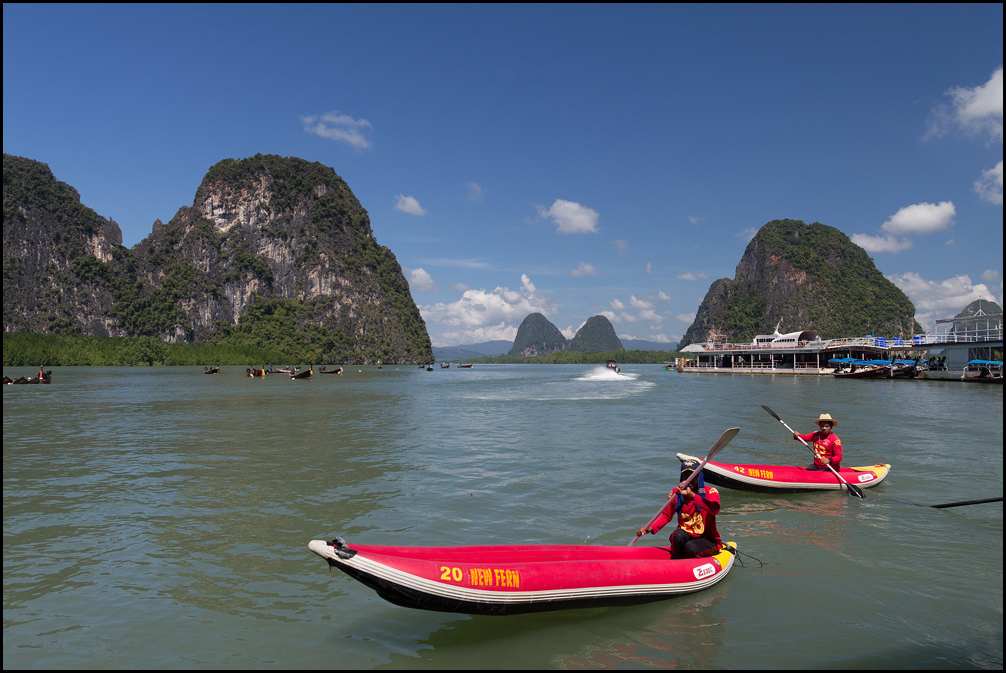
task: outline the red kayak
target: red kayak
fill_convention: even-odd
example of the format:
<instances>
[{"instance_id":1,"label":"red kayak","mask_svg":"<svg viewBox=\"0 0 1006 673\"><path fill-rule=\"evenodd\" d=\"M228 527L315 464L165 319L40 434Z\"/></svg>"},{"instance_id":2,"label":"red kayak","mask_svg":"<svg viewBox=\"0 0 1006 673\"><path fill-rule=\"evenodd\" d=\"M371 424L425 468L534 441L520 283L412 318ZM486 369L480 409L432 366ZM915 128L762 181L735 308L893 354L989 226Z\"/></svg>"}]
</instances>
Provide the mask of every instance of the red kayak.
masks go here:
<instances>
[{"instance_id":1,"label":"red kayak","mask_svg":"<svg viewBox=\"0 0 1006 673\"><path fill-rule=\"evenodd\" d=\"M655 601L708 588L726 577L733 563L736 545L731 543L717 553L706 558L671 560L669 548L638 546L544 545L429 547L404 547L348 544L339 537L330 542L311 540L309 549L355 579L375 590L383 598L399 606L438 611L490 615L504 615L577 608L619 606Z\"/></svg>"},{"instance_id":2,"label":"red kayak","mask_svg":"<svg viewBox=\"0 0 1006 673\"><path fill-rule=\"evenodd\" d=\"M829 470L821 471L809 470L805 467L770 465L740 464L719 463L710 461L705 465L703 472L705 481L714 485L743 490L775 492L796 492L826 490L840 490L847 487ZM841 468L838 472L848 483L863 488L870 488L884 481L890 472L890 464L877 464L872 466ZM676 457L683 462L687 460L699 460L691 456L679 452Z\"/></svg>"}]
</instances>

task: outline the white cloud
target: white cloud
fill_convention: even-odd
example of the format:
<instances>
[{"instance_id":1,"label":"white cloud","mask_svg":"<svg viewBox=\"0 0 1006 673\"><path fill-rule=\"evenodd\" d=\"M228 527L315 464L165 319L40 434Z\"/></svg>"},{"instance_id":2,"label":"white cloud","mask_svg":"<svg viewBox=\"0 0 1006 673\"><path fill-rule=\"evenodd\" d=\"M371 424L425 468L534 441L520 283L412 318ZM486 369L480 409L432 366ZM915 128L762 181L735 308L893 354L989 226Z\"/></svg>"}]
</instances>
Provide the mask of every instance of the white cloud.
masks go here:
<instances>
[{"instance_id":1,"label":"white cloud","mask_svg":"<svg viewBox=\"0 0 1006 673\"><path fill-rule=\"evenodd\" d=\"M989 283L994 283L1000 280L1000 275L999 271L992 269L988 269L982 273L981 277L984 282Z\"/></svg>"},{"instance_id":2,"label":"white cloud","mask_svg":"<svg viewBox=\"0 0 1006 673\"><path fill-rule=\"evenodd\" d=\"M906 238L898 239L892 236L872 236L864 234L852 234L851 241L870 253L887 252L895 254L912 248L913 244L911 240Z\"/></svg>"},{"instance_id":3,"label":"white cloud","mask_svg":"<svg viewBox=\"0 0 1006 673\"><path fill-rule=\"evenodd\" d=\"M372 128L370 122L364 119L355 119L348 115L342 114L337 111L334 111L320 115L309 115L301 118L305 131L338 142L345 142L358 149L370 148L371 144L364 134L364 131Z\"/></svg>"},{"instance_id":4,"label":"white cloud","mask_svg":"<svg viewBox=\"0 0 1006 673\"><path fill-rule=\"evenodd\" d=\"M665 293L662 291L658 291L658 298L659 300L664 302L668 302L671 300L670 296Z\"/></svg>"},{"instance_id":5,"label":"white cloud","mask_svg":"<svg viewBox=\"0 0 1006 673\"><path fill-rule=\"evenodd\" d=\"M758 228L753 227L745 229L737 233L733 236L745 239L747 242L754 238L758 231Z\"/></svg>"},{"instance_id":6,"label":"white cloud","mask_svg":"<svg viewBox=\"0 0 1006 673\"><path fill-rule=\"evenodd\" d=\"M652 263L648 262L646 265L646 274L648 275L652 275L656 272L653 269Z\"/></svg>"},{"instance_id":7,"label":"white cloud","mask_svg":"<svg viewBox=\"0 0 1006 673\"><path fill-rule=\"evenodd\" d=\"M610 304L611 308L617 311L623 311L625 308L625 304L616 298L611 300Z\"/></svg>"},{"instance_id":8,"label":"white cloud","mask_svg":"<svg viewBox=\"0 0 1006 673\"><path fill-rule=\"evenodd\" d=\"M695 313L684 313L682 314L678 314L675 318L680 321L686 324L690 325L694 322L696 315Z\"/></svg>"},{"instance_id":9,"label":"white cloud","mask_svg":"<svg viewBox=\"0 0 1006 673\"><path fill-rule=\"evenodd\" d=\"M574 278L586 276L596 276L598 273L593 265L581 261L577 267L570 272L570 276Z\"/></svg>"},{"instance_id":10,"label":"white cloud","mask_svg":"<svg viewBox=\"0 0 1006 673\"><path fill-rule=\"evenodd\" d=\"M965 130L977 133L987 132L994 140L1003 141L1003 68L999 67L985 84L971 88L956 87L946 92L953 100L953 118L958 125Z\"/></svg>"},{"instance_id":11,"label":"white cloud","mask_svg":"<svg viewBox=\"0 0 1006 673\"><path fill-rule=\"evenodd\" d=\"M651 309L655 306L653 303L644 299L639 299L634 295L630 295L630 305L634 308L638 310L644 310Z\"/></svg>"},{"instance_id":12,"label":"white cloud","mask_svg":"<svg viewBox=\"0 0 1006 673\"><path fill-rule=\"evenodd\" d=\"M974 284L968 275L960 275L941 281L933 281L922 278L919 274L912 272L896 274L887 277L911 299L916 308L916 320L931 332L935 327L935 320L953 317L971 302L977 299L993 300L1002 305L1001 285L999 296L994 295L985 284Z\"/></svg>"},{"instance_id":13,"label":"white cloud","mask_svg":"<svg viewBox=\"0 0 1006 673\"><path fill-rule=\"evenodd\" d=\"M694 274L690 272L686 272L675 277L679 280L692 281L696 281L703 280L708 278L707 274L701 272L697 274Z\"/></svg>"},{"instance_id":14,"label":"white cloud","mask_svg":"<svg viewBox=\"0 0 1006 673\"><path fill-rule=\"evenodd\" d=\"M1000 65L986 83L972 88L955 87L945 92L952 102L948 105L940 105L934 109L930 128L926 137L945 135L950 129L957 128L972 134L988 134L990 144L1003 141L1003 69ZM997 205L1003 204L1002 178L1002 160L994 168L982 171L982 176L974 182L974 190L984 200Z\"/></svg>"},{"instance_id":15,"label":"white cloud","mask_svg":"<svg viewBox=\"0 0 1006 673\"><path fill-rule=\"evenodd\" d=\"M544 209L540 206L537 206L540 216L550 218L557 226L557 233L564 234L596 233L599 214L590 208L574 202L557 199L548 210Z\"/></svg>"},{"instance_id":16,"label":"white cloud","mask_svg":"<svg viewBox=\"0 0 1006 673\"><path fill-rule=\"evenodd\" d=\"M466 199L473 202L482 203L483 201L483 188L478 184L474 182L469 182L466 186Z\"/></svg>"},{"instance_id":17,"label":"white cloud","mask_svg":"<svg viewBox=\"0 0 1006 673\"><path fill-rule=\"evenodd\" d=\"M927 234L946 229L952 226L956 211L954 204L949 201L944 201L937 204L924 202L903 207L882 225L881 230L889 235L914 235Z\"/></svg>"},{"instance_id":18,"label":"white cloud","mask_svg":"<svg viewBox=\"0 0 1006 673\"><path fill-rule=\"evenodd\" d=\"M396 196L396 202L394 209L408 214L420 216L425 215L427 211L422 208L417 199L411 196L405 196L400 194Z\"/></svg>"},{"instance_id":19,"label":"white cloud","mask_svg":"<svg viewBox=\"0 0 1006 673\"><path fill-rule=\"evenodd\" d=\"M947 229L953 226L956 213L955 205L949 201L944 201L937 204L923 202L901 208L880 227L885 236L873 236L865 234L853 234L850 239L868 252L875 253L885 252L895 254L912 248L914 244L908 236L928 234Z\"/></svg>"},{"instance_id":20,"label":"white cloud","mask_svg":"<svg viewBox=\"0 0 1006 673\"><path fill-rule=\"evenodd\" d=\"M619 254L625 254L628 248L628 245L627 241L619 239L614 241L613 243L617 250Z\"/></svg>"},{"instance_id":21,"label":"white cloud","mask_svg":"<svg viewBox=\"0 0 1006 673\"><path fill-rule=\"evenodd\" d=\"M1001 159L996 166L991 169L983 171L981 179L974 182L974 189L982 199L996 205L1003 205L1003 162Z\"/></svg>"},{"instance_id":22,"label":"white cloud","mask_svg":"<svg viewBox=\"0 0 1006 673\"><path fill-rule=\"evenodd\" d=\"M434 291L436 287L430 274L421 268L407 271L411 290L426 291Z\"/></svg>"},{"instance_id":23,"label":"white cloud","mask_svg":"<svg viewBox=\"0 0 1006 673\"><path fill-rule=\"evenodd\" d=\"M431 337L435 339L435 345L452 345L500 339L514 340L519 325L528 314L538 312L547 316L557 310L557 303L550 298L537 295L534 285L525 273L521 278L521 289L516 291L505 287L498 287L493 290L471 289L466 291L458 301L447 304L442 303L420 306L420 310L429 327L439 326L447 329L430 329Z\"/></svg>"}]
</instances>

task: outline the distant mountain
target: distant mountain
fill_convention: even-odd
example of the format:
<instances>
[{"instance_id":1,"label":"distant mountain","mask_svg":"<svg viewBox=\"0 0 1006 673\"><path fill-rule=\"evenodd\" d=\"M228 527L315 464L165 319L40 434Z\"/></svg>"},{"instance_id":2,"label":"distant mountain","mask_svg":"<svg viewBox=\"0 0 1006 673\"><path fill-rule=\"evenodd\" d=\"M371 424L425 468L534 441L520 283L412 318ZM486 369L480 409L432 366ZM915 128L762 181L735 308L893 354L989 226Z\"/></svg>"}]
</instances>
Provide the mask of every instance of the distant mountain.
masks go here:
<instances>
[{"instance_id":1,"label":"distant mountain","mask_svg":"<svg viewBox=\"0 0 1006 673\"><path fill-rule=\"evenodd\" d=\"M1001 321L1002 309L996 302L983 299L979 299L970 303L954 317L952 332L961 334L979 332L983 333L987 330L994 327ZM987 316L997 316L992 319Z\"/></svg>"},{"instance_id":2,"label":"distant mountain","mask_svg":"<svg viewBox=\"0 0 1006 673\"><path fill-rule=\"evenodd\" d=\"M1004 311L996 302L983 299L979 299L970 303L959 313L954 317L958 319L969 318L982 314L988 315L993 314L1000 314Z\"/></svg>"},{"instance_id":3,"label":"distant mountain","mask_svg":"<svg viewBox=\"0 0 1006 673\"><path fill-rule=\"evenodd\" d=\"M445 347L433 347L434 359L442 362L449 361L459 361L487 356L494 356L506 354L511 350L514 342L500 340L496 341ZM635 339L619 338L624 350L657 351L672 351L676 350L677 343L666 343ZM617 351L622 349L612 348L608 351Z\"/></svg>"},{"instance_id":4,"label":"distant mountain","mask_svg":"<svg viewBox=\"0 0 1006 673\"><path fill-rule=\"evenodd\" d=\"M532 313L525 318L519 328L513 345L509 352L511 356L530 357L545 355L553 352L566 350L570 343L555 326L541 313Z\"/></svg>"},{"instance_id":5,"label":"distant mountain","mask_svg":"<svg viewBox=\"0 0 1006 673\"><path fill-rule=\"evenodd\" d=\"M619 351L624 350L623 344L618 338L610 321L604 316L597 315L589 318L577 332L574 337L569 343L568 350L575 352L593 353Z\"/></svg>"},{"instance_id":6,"label":"distant mountain","mask_svg":"<svg viewBox=\"0 0 1006 673\"><path fill-rule=\"evenodd\" d=\"M923 330L914 319L915 307L905 294L879 271L865 251L837 229L820 223L807 224L794 220L775 220L764 225L750 241L737 267L734 279L720 279L713 282L697 312L695 320L677 344L681 347L721 336L732 342L749 342L756 334L771 334L777 323L783 321L783 331L814 330L823 338L836 338L875 333L879 336L918 333Z\"/></svg>"},{"instance_id":7,"label":"distant mountain","mask_svg":"<svg viewBox=\"0 0 1006 673\"><path fill-rule=\"evenodd\" d=\"M621 338L620 340L625 350L643 350L666 351L673 351L677 350L677 343L666 343L643 340Z\"/></svg>"},{"instance_id":8,"label":"distant mountain","mask_svg":"<svg viewBox=\"0 0 1006 673\"><path fill-rule=\"evenodd\" d=\"M495 340L486 342L445 347L433 347L434 358L438 361L457 361L478 358L486 356L496 356L508 353L513 346L513 342L502 340Z\"/></svg>"},{"instance_id":9,"label":"distant mountain","mask_svg":"<svg viewBox=\"0 0 1006 673\"><path fill-rule=\"evenodd\" d=\"M513 347L513 342L505 340L492 340L494 341L483 342L472 344L463 344L452 348L461 349L475 352L481 355L495 356L505 354Z\"/></svg>"}]
</instances>

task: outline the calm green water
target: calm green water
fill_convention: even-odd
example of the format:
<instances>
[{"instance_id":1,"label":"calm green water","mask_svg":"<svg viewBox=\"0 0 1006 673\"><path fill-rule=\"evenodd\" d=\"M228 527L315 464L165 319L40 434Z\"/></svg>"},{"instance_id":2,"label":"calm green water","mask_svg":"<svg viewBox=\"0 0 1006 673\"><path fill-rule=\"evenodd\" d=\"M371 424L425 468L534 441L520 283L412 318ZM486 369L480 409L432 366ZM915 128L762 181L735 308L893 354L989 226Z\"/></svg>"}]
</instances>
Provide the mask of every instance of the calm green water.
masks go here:
<instances>
[{"instance_id":1,"label":"calm green water","mask_svg":"<svg viewBox=\"0 0 1006 673\"><path fill-rule=\"evenodd\" d=\"M52 385L3 387L4 517L4 668L651 668L1003 667L1003 503L935 510L924 505L1003 495L1002 387L916 381L852 381L788 376L682 375L653 366L624 366L620 377L595 366L498 366L428 371L410 367L347 368L346 374L296 382L280 376L250 380L238 366L208 377L198 368L55 368ZM717 458L724 461L807 464L810 454L760 408L766 403L795 428L808 433L821 411L836 416L849 465L891 462L893 475L861 501L839 492L769 496L724 489L719 531L752 557L709 591L642 606L507 617L476 617L411 610L391 605L307 551L310 539L335 536L374 544L627 543L663 502L678 473L677 450L703 455L727 427L742 431Z\"/></svg>"}]
</instances>

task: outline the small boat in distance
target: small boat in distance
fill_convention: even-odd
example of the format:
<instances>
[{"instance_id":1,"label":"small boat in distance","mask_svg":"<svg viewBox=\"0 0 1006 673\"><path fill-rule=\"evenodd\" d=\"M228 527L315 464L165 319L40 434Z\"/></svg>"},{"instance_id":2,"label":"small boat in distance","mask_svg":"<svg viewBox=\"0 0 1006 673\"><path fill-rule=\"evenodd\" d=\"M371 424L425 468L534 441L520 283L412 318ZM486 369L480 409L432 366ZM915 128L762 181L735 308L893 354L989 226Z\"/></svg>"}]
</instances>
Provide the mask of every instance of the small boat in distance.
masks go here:
<instances>
[{"instance_id":1,"label":"small boat in distance","mask_svg":"<svg viewBox=\"0 0 1006 673\"><path fill-rule=\"evenodd\" d=\"M837 378L847 378L866 379L891 378L891 362L879 360L865 360L850 358L842 358L838 359L834 358L828 361L836 366L833 376Z\"/></svg>"},{"instance_id":2,"label":"small boat in distance","mask_svg":"<svg viewBox=\"0 0 1006 673\"><path fill-rule=\"evenodd\" d=\"M309 369L305 371L290 373L290 379L308 379L312 376L313 372L313 362L309 367Z\"/></svg>"},{"instance_id":3,"label":"small boat in distance","mask_svg":"<svg viewBox=\"0 0 1006 673\"><path fill-rule=\"evenodd\" d=\"M828 361L835 365L834 378L867 378L871 379L886 378L897 378L914 379L918 370L919 359L913 360L896 359L888 360L863 360L851 358L834 358Z\"/></svg>"},{"instance_id":4,"label":"small boat in distance","mask_svg":"<svg viewBox=\"0 0 1006 673\"><path fill-rule=\"evenodd\" d=\"M206 374L218 374L220 370L219 369L219 365L216 366L212 368L204 367L204 369L203 373Z\"/></svg>"},{"instance_id":5,"label":"small boat in distance","mask_svg":"<svg viewBox=\"0 0 1006 673\"><path fill-rule=\"evenodd\" d=\"M619 366L615 360L607 360L606 368L614 370L616 373L620 373L620 369Z\"/></svg>"}]
</instances>

